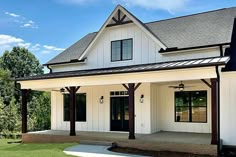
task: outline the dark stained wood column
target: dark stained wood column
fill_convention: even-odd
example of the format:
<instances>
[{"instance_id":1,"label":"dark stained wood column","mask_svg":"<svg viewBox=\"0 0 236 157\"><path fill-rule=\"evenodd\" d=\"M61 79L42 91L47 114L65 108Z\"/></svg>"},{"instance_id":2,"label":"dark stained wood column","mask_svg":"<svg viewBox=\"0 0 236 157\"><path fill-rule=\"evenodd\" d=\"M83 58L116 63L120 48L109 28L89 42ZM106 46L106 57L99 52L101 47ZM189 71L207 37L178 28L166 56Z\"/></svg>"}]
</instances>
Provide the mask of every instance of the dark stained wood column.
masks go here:
<instances>
[{"instance_id":1,"label":"dark stained wood column","mask_svg":"<svg viewBox=\"0 0 236 157\"><path fill-rule=\"evenodd\" d=\"M212 111L211 115L212 121L212 131L211 144L217 144L218 142L217 143L218 132L217 128L218 120L217 107L218 109L218 99L219 95L218 84L218 80L216 78L212 78L211 81L211 101L212 105L211 107Z\"/></svg>"},{"instance_id":2,"label":"dark stained wood column","mask_svg":"<svg viewBox=\"0 0 236 157\"><path fill-rule=\"evenodd\" d=\"M30 90L28 89L21 89L22 101L21 109L22 121L22 133L27 133L27 99L30 92Z\"/></svg>"},{"instance_id":3,"label":"dark stained wood column","mask_svg":"<svg viewBox=\"0 0 236 157\"><path fill-rule=\"evenodd\" d=\"M128 89L129 99L129 139L135 139L135 107L134 102L135 84L133 83L129 83L128 85L129 91Z\"/></svg>"},{"instance_id":4,"label":"dark stained wood column","mask_svg":"<svg viewBox=\"0 0 236 157\"><path fill-rule=\"evenodd\" d=\"M133 83L129 83L128 86L124 84L122 85L128 90L129 98L129 137L127 138L131 139L135 139L135 91L141 84L142 83L138 83L135 87L135 84Z\"/></svg>"},{"instance_id":5,"label":"dark stained wood column","mask_svg":"<svg viewBox=\"0 0 236 157\"><path fill-rule=\"evenodd\" d=\"M76 136L75 127L75 113L76 97L76 93L80 87L76 87L72 86L74 87L68 87L70 88L66 87L66 88L68 91L70 95L69 98L70 96L70 136Z\"/></svg>"}]
</instances>

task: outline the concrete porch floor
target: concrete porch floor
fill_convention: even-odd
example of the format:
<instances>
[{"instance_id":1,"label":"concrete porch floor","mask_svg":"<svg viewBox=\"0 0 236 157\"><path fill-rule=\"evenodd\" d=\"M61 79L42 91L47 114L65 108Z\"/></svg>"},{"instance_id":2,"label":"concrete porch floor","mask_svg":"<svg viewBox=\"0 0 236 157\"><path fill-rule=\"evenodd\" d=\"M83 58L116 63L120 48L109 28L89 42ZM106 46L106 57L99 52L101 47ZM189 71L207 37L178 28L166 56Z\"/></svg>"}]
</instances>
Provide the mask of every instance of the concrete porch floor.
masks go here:
<instances>
[{"instance_id":1,"label":"concrete porch floor","mask_svg":"<svg viewBox=\"0 0 236 157\"><path fill-rule=\"evenodd\" d=\"M210 144L211 140L211 134L203 133L196 133L176 132L172 132L160 131L162 132L158 132L151 134L136 134L136 141L155 142L166 142L179 143L200 144ZM128 133L124 132L97 132L81 131L77 131L76 134L80 139L81 140L113 140L117 141L116 140L120 141L129 139L128 138ZM43 131L30 132L27 134L35 134L54 135L69 135L69 131L55 130L47 130Z\"/></svg>"},{"instance_id":2,"label":"concrete porch floor","mask_svg":"<svg viewBox=\"0 0 236 157\"><path fill-rule=\"evenodd\" d=\"M83 144L91 144L110 145L115 142L118 146L123 147L127 147L141 149L145 150L166 151L185 152L197 154L203 154L216 155L217 151L217 145L210 145L211 138L211 134L196 133L174 132L159 132L151 134L136 134L136 140L128 140L128 133L118 132L87 132L82 131L76 132L76 136L69 136L69 131L51 130L44 131L30 132L22 135L22 141L25 143L57 143L64 142L62 143L71 142L77 142Z\"/></svg>"}]
</instances>

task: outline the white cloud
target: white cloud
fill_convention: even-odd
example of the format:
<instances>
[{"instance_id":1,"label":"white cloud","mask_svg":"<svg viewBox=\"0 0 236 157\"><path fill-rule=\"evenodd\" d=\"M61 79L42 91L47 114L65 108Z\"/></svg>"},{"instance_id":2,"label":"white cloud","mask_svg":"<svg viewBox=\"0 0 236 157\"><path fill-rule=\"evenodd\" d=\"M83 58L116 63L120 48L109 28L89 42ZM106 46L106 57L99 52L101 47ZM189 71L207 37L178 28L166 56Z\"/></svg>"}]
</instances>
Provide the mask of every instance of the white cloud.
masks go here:
<instances>
[{"instance_id":1,"label":"white cloud","mask_svg":"<svg viewBox=\"0 0 236 157\"><path fill-rule=\"evenodd\" d=\"M44 45L43 47L48 50L61 51L65 50L66 49L56 47L54 46Z\"/></svg>"},{"instance_id":2,"label":"white cloud","mask_svg":"<svg viewBox=\"0 0 236 157\"><path fill-rule=\"evenodd\" d=\"M13 17L20 17L20 15L14 13L6 12L5 13L5 14Z\"/></svg>"},{"instance_id":3,"label":"white cloud","mask_svg":"<svg viewBox=\"0 0 236 157\"><path fill-rule=\"evenodd\" d=\"M1 46L6 45L15 44L24 42L24 40L20 38L18 38L8 35L0 34L0 44Z\"/></svg>"},{"instance_id":4,"label":"white cloud","mask_svg":"<svg viewBox=\"0 0 236 157\"><path fill-rule=\"evenodd\" d=\"M38 26L34 24L36 23L31 20L27 22L22 25L21 26L21 27L30 28L36 28L34 29L38 28Z\"/></svg>"},{"instance_id":5,"label":"white cloud","mask_svg":"<svg viewBox=\"0 0 236 157\"><path fill-rule=\"evenodd\" d=\"M32 28L36 29L39 28L37 24L32 20L30 20L21 15L18 15L14 13L11 13L7 11L4 13L9 16L14 17L14 19L10 18L10 20L11 20L15 23L19 24L20 27L28 28Z\"/></svg>"},{"instance_id":6,"label":"white cloud","mask_svg":"<svg viewBox=\"0 0 236 157\"><path fill-rule=\"evenodd\" d=\"M123 4L127 6L137 6L142 7L146 9L158 9L165 10L171 13L182 10L182 9L186 8L186 7L190 0L157 0L113 0L113 3L120 4L118 3Z\"/></svg>"},{"instance_id":7,"label":"white cloud","mask_svg":"<svg viewBox=\"0 0 236 157\"><path fill-rule=\"evenodd\" d=\"M21 47L27 48L28 49L30 47L31 43L18 43L17 45Z\"/></svg>"}]
</instances>

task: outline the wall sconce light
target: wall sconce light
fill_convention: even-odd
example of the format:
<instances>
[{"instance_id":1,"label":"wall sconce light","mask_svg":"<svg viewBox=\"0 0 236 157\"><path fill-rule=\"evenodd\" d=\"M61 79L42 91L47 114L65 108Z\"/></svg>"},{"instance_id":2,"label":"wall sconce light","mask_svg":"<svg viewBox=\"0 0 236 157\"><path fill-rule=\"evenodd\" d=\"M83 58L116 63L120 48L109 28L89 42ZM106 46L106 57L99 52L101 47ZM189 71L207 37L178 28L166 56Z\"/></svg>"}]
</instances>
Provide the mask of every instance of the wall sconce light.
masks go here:
<instances>
[{"instance_id":1,"label":"wall sconce light","mask_svg":"<svg viewBox=\"0 0 236 157\"><path fill-rule=\"evenodd\" d=\"M102 95L99 100L100 104L103 104L104 100L104 97Z\"/></svg>"},{"instance_id":2,"label":"wall sconce light","mask_svg":"<svg viewBox=\"0 0 236 157\"><path fill-rule=\"evenodd\" d=\"M63 88L60 89L61 94L65 95L63 94L65 94L65 89Z\"/></svg>"},{"instance_id":3,"label":"wall sconce light","mask_svg":"<svg viewBox=\"0 0 236 157\"><path fill-rule=\"evenodd\" d=\"M140 98L140 103L143 103L144 101L144 95L142 94Z\"/></svg>"}]
</instances>

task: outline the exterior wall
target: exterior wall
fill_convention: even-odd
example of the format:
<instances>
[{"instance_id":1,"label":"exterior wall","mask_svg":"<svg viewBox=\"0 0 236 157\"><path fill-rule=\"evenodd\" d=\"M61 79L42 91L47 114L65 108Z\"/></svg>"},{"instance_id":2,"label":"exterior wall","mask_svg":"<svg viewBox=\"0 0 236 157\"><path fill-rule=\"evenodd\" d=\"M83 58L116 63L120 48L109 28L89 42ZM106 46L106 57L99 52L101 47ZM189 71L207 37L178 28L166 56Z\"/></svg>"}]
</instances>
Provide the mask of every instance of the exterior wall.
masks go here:
<instances>
[{"instance_id":1,"label":"exterior wall","mask_svg":"<svg viewBox=\"0 0 236 157\"><path fill-rule=\"evenodd\" d=\"M158 127L154 127L153 129L157 131L161 130L164 131L173 131L186 132L207 133L211 133L211 91L208 86L201 82L197 83L185 82L185 85L193 86L194 87L186 88L185 91L203 90L207 90L207 123L194 123L180 122L176 122L174 121L175 117L174 106L174 89L167 87L170 85L175 85L179 83L180 82L178 82L174 83L162 84L157 85L153 85L152 89L152 93L153 99L155 99L155 95L157 95L157 100L153 100L152 102L158 103L157 112L155 108L152 113L157 115L151 117L155 119L151 119L153 125ZM153 124L154 122L158 123L157 125Z\"/></svg>"},{"instance_id":2,"label":"exterior wall","mask_svg":"<svg viewBox=\"0 0 236 157\"><path fill-rule=\"evenodd\" d=\"M236 116L235 112L236 110L236 104L235 106L236 100L236 72L224 72L219 76L221 77L220 80L220 137L223 141L223 144L226 145L236 145L236 133L235 135L236 129L236 120L235 122Z\"/></svg>"},{"instance_id":3,"label":"exterior wall","mask_svg":"<svg viewBox=\"0 0 236 157\"><path fill-rule=\"evenodd\" d=\"M86 122L76 122L76 131L87 131L110 132L110 91L125 91L126 89L121 85L113 85L111 86L92 86L82 87L79 89L79 93L86 93L87 103L87 117ZM150 89L150 83L144 83L136 90L135 97L135 129L136 133L142 133L147 134L151 132L150 119ZM51 130L69 130L70 126L69 122L63 122L63 97L60 92L51 91L51 97L52 102L51 104L52 108L51 119ZM145 102L141 104L138 100L143 93L145 96ZM104 96L104 103L102 104L98 103L101 96Z\"/></svg>"},{"instance_id":4,"label":"exterior wall","mask_svg":"<svg viewBox=\"0 0 236 157\"><path fill-rule=\"evenodd\" d=\"M161 130L166 131L194 132L205 133L211 133L211 97L210 90L204 83L198 83L186 84L195 86L187 90L208 90L208 115L207 123L186 123L174 122L174 90L168 87L170 83L163 84L151 83L144 83L135 91L135 132L140 133L147 134L157 132ZM76 122L76 131L87 131L110 132L110 91L125 91L125 88L121 85L108 85L106 86L93 86L81 87L79 90L80 93L86 93L87 103L87 122ZM52 103L51 124L51 130L69 130L70 126L69 122L63 122L63 97L60 92L51 91L51 96ZM99 98L104 95L104 103L102 104L99 103ZM140 103L139 99L142 94L144 95L144 102ZM180 82L172 82L172 86L178 83Z\"/></svg>"},{"instance_id":5,"label":"exterior wall","mask_svg":"<svg viewBox=\"0 0 236 157\"><path fill-rule=\"evenodd\" d=\"M88 69L103 68L110 67L123 66L139 64L151 63L167 61L180 60L203 58L215 56L219 56L220 54L219 48L215 48L207 49L197 50L186 52L181 52L169 54L160 54L158 51L160 50L160 46L144 32L140 28L134 24L128 24L123 26L115 27L110 27L105 29L98 40L91 49L87 57L87 63L81 63L66 65L57 65L51 66L53 72L66 71L71 71L75 70ZM133 38L133 60L123 61L111 62L111 41L125 39L129 38Z\"/></svg>"}]
</instances>

